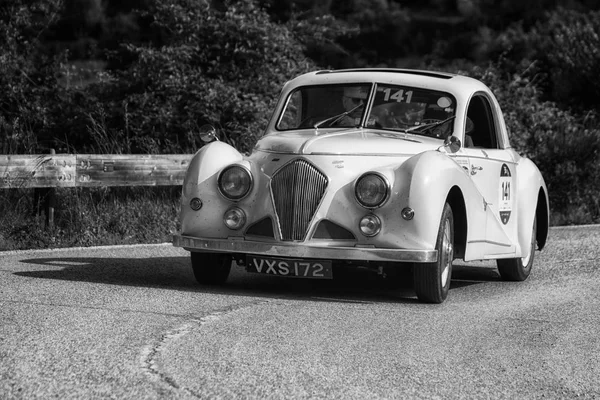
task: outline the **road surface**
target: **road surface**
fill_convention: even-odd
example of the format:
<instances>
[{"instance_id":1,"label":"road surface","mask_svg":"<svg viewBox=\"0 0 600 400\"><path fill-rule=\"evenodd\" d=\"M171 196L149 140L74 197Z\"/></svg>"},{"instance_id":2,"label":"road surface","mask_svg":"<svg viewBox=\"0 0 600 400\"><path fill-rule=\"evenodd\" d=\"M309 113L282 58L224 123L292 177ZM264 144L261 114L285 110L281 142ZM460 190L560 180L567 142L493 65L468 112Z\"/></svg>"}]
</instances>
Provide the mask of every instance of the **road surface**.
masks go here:
<instances>
[{"instance_id":1,"label":"road surface","mask_svg":"<svg viewBox=\"0 0 600 400\"><path fill-rule=\"evenodd\" d=\"M537 253L533 273L525 283L501 282L493 263L477 262L455 267L449 298L441 305L420 304L408 285L394 285L361 271L339 275L335 281L289 279L250 274L235 265L226 287L210 288L195 285L186 252L168 245L157 245L14 252L0 253L0 399L62 398L261 398L287 399L322 398L356 399L375 398L600 398L600 226L552 228L546 250Z\"/></svg>"}]
</instances>

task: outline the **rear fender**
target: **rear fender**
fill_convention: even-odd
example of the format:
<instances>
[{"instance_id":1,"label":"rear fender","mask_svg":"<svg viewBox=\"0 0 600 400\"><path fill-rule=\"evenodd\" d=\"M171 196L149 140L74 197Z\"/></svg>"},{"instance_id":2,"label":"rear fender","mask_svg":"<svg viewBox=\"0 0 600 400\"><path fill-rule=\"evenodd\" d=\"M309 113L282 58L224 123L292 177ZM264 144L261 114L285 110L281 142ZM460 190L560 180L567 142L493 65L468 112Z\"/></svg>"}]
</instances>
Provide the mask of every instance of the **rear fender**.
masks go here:
<instances>
[{"instance_id":1,"label":"rear fender","mask_svg":"<svg viewBox=\"0 0 600 400\"><path fill-rule=\"evenodd\" d=\"M547 188L543 178L537 166L530 160L526 158L521 158L517 165L518 187L517 185L519 215L518 220L518 242L521 249L521 256L524 256L523 252L528 250L531 240L534 218L537 217L537 240L540 251L544 247L548 233L549 221L549 205Z\"/></svg>"}]
</instances>

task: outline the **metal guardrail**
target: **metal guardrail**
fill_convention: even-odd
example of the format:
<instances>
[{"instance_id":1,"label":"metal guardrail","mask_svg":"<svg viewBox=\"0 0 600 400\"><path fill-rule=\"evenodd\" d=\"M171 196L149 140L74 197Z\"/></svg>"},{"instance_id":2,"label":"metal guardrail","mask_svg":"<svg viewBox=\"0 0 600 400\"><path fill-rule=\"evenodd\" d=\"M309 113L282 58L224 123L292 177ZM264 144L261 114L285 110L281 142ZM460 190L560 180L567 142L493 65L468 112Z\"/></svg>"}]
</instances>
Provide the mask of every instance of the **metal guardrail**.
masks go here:
<instances>
[{"instance_id":1,"label":"metal guardrail","mask_svg":"<svg viewBox=\"0 0 600 400\"><path fill-rule=\"evenodd\" d=\"M36 204L43 203L47 226L53 226L55 188L64 187L96 187L119 186L173 186L182 185L185 173L193 155L125 155L55 154L52 150L50 154L38 155L0 155L0 189L29 188L35 188Z\"/></svg>"}]
</instances>

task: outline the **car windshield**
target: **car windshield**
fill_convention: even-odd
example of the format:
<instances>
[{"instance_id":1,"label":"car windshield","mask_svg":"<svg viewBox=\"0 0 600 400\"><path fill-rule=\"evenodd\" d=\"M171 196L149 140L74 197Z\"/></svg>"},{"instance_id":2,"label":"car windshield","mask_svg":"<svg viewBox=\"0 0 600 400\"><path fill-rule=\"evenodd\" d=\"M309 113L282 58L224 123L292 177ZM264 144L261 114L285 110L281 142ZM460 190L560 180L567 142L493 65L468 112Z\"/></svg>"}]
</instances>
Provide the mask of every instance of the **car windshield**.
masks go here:
<instances>
[{"instance_id":1,"label":"car windshield","mask_svg":"<svg viewBox=\"0 0 600 400\"><path fill-rule=\"evenodd\" d=\"M372 84L359 84L307 86L298 88L290 94L276 127L279 130L352 127L358 126L445 138L452 133L452 121L455 115L456 105L455 98L449 93L401 85L379 84L372 91Z\"/></svg>"}]
</instances>

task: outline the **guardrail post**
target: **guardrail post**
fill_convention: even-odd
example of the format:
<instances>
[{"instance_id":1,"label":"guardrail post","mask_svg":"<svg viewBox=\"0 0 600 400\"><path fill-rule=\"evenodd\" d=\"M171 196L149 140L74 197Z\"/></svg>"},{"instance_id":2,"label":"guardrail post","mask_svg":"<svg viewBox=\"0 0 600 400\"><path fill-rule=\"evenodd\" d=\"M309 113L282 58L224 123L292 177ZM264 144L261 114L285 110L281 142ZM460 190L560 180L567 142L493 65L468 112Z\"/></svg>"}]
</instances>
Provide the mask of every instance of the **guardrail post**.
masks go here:
<instances>
[{"instance_id":1,"label":"guardrail post","mask_svg":"<svg viewBox=\"0 0 600 400\"><path fill-rule=\"evenodd\" d=\"M42 211L41 207L43 203L43 210L45 217L45 226L48 228L53 228L54 224L54 212L56 200L55 199L55 194L56 190L53 186L52 188L38 188L34 189L34 213L37 215L41 215ZM56 154L54 149L50 149L49 153L52 155Z\"/></svg>"},{"instance_id":2,"label":"guardrail post","mask_svg":"<svg viewBox=\"0 0 600 400\"><path fill-rule=\"evenodd\" d=\"M56 201L55 200L56 188L53 187L48 189L45 205L46 217L46 227L52 229L54 226L54 215L55 205ZM50 149L50 154L52 155L56 154L55 149Z\"/></svg>"}]
</instances>

